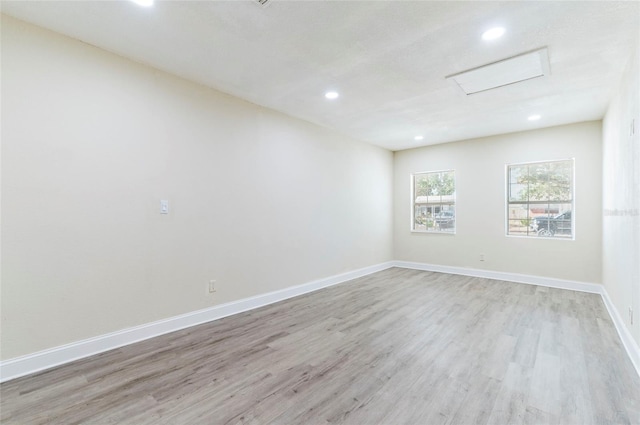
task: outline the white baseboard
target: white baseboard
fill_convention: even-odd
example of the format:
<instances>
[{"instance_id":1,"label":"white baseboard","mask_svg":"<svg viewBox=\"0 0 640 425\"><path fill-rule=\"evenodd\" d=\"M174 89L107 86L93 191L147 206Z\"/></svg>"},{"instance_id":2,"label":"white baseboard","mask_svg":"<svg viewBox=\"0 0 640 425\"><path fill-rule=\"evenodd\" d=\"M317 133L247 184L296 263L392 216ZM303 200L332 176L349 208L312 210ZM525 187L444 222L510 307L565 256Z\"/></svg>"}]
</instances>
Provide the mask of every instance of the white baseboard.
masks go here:
<instances>
[{"instance_id":1,"label":"white baseboard","mask_svg":"<svg viewBox=\"0 0 640 425\"><path fill-rule=\"evenodd\" d=\"M632 336L619 313L611 301L607 292L604 286L600 284L575 281L528 275L459 267L437 265L421 263L401 261L394 261L393 264L396 267L461 275L485 278L513 282L538 285L541 286L599 294L602 298L605 305L629 357L633 364L640 377L640 348Z\"/></svg>"},{"instance_id":2,"label":"white baseboard","mask_svg":"<svg viewBox=\"0 0 640 425\"><path fill-rule=\"evenodd\" d=\"M610 298L605 288L602 287L601 295L618 333L630 359L632 362L639 376L640 376L640 348L638 344L634 339L625 324L619 312L615 307Z\"/></svg>"},{"instance_id":3,"label":"white baseboard","mask_svg":"<svg viewBox=\"0 0 640 425\"><path fill-rule=\"evenodd\" d=\"M127 345L186 328L250 310L354 279L387 269L393 266L392 262L386 262L356 270L248 298L204 309L130 328L52 348L31 354L0 362L0 383L37 372Z\"/></svg>"},{"instance_id":4,"label":"white baseboard","mask_svg":"<svg viewBox=\"0 0 640 425\"><path fill-rule=\"evenodd\" d=\"M612 303L604 287L598 284L511 273L401 261L392 261L371 266L299 285L177 316L91 338L0 362L0 382L7 381L137 342L246 311L341 283L393 267L439 272L485 278L600 294L633 364L640 376L640 349L625 325L619 313Z\"/></svg>"},{"instance_id":5,"label":"white baseboard","mask_svg":"<svg viewBox=\"0 0 640 425\"><path fill-rule=\"evenodd\" d=\"M594 283L588 283L530 275L469 268L437 265L423 263L400 261L394 261L393 264L396 267L461 275L520 283L530 284L548 287L600 294L602 289L602 285Z\"/></svg>"}]
</instances>

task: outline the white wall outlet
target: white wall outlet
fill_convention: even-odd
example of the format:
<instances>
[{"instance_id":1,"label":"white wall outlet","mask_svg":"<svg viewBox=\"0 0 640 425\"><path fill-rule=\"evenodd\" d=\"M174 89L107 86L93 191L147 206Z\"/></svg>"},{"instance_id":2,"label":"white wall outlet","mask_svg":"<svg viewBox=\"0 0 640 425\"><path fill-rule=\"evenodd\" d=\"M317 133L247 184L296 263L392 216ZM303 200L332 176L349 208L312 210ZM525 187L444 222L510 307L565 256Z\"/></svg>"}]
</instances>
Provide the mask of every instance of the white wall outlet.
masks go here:
<instances>
[{"instance_id":1,"label":"white wall outlet","mask_svg":"<svg viewBox=\"0 0 640 425\"><path fill-rule=\"evenodd\" d=\"M479 259L479 261L483 262L485 261L484 254L480 254Z\"/></svg>"},{"instance_id":2,"label":"white wall outlet","mask_svg":"<svg viewBox=\"0 0 640 425\"><path fill-rule=\"evenodd\" d=\"M160 203L160 213L163 214L168 214L169 212L169 201L167 200L161 200Z\"/></svg>"},{"instance_id":3,"label":"white wall outlet","mask_svg":"<svg viewBox=\"0 0 640 425\"><path fill-rule=\"evenodd\" d=\"M216 292L215 286L216 282L216 280L210 280L208 286L208 291L209 293L213 293Z\"/></svg>"},{"instance_id":4,"label":"white wall outlet","mask_svg":"<svg viewBox=\"0 0 640 425\"><path fill-rule=\"evenodd\" d=\"M629 320L631 325L633 325L633 311L632 307L629 307Z\"/></svg>"}]
</instances>

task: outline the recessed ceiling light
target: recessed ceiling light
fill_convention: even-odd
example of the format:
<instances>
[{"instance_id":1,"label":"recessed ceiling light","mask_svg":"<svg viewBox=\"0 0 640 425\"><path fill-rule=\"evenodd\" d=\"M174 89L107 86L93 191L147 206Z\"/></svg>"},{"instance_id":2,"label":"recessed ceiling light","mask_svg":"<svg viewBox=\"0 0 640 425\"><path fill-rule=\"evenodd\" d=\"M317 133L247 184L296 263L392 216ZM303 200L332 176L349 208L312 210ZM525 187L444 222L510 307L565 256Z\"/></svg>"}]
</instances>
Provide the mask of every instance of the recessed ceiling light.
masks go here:
<instances>
[{"instance_id":1,"label":"recessed ceiling light","mask_svg":"<svg viewBox=\"0 0 640 425\"><path fill-rule=\"evenodd\" d=\"M505 28L501 27L497 27L489 29L482 34L482 38L487 41L496 39L502 36L505 32Z\"/></svg>"},{"instance_id":2,"label":"recessed ceiling light","mask_svg":"<svg viewBox=\"0 0 640 425\"><path fill-rule=\"evenodd\" d=\"M155 0L130 0L133 2L141 6L145 7L149 7L153 5L154 1Z\"/></svg>"},{"instance_id":3,"label":"recessed ceiling light","mask_svg":"<svg viewBox=\"0 0 640 425\"><path fill-rule=\"evenodd\" d=\"M415 135L414 140L416 140L417 141L425 139L424 138L424 137L420 135L416 136Z\"/></svg>"},{"instance_id":4,"label":"recessed ceiling light","mask_svg":"<svg viewBox=\"0 0 640 425\"><path fill-rule=\"evenodd\" d=\"M535 114L537 115L532 115L528 117L528 120L531 121L536 121L540 119L541 117L542 116Z\"/></svg>"},{"instance_id":5,"label":"recessed ceiling light","mask_svg":"<svg viewBox=\"0 0 640 425\"><path fill-rule=\"evenodd\" d=\"M324 94L327 99L335 99L339 97L339 93L335 92L336 91L331 91Z\"/></svg>"}]
</instances>

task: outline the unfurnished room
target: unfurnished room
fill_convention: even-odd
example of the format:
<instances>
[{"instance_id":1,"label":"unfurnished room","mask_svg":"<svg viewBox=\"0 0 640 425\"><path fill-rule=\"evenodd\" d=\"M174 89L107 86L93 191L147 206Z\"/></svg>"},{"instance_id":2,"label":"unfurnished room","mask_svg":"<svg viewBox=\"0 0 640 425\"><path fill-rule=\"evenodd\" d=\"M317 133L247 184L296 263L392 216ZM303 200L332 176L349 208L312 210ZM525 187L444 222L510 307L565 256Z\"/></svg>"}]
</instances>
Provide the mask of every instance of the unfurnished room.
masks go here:
<instances>
[{"instance_id":1,"label":"unfurnished room","mask_svg":"<svg viewBox=\"0 0 640 425\"><path fill-rule=\"evenodd\" d=\"M1 424L300 424L309 425L640 424L640 1L372 1L205 0L1 1L0 379Z\"/></svg>"}]
</instances>

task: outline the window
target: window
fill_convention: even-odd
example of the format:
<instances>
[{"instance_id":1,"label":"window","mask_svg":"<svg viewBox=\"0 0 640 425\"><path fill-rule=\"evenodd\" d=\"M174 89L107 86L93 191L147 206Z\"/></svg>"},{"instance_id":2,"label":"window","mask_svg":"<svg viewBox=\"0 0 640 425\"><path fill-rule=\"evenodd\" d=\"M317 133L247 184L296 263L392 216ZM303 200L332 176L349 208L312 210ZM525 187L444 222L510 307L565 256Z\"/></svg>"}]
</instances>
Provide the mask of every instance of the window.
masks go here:
<instances>
[{"instance_id":1,"label":"window","mask_svg":"<svg viewBox=\"0 0 640 425\"><path fill-rule=\"evenodd\" d=\"M574 234L573 203L573 176L574 160L568 160L555 161L510 165L507 166L507 235L564 238L573 238Z\"/></svg>"},{"instance_id":2,"label":"window","mask_svg":"<svg viewBox=\"0 0 640 425\"><path fill-rule=\"evenodd\" d=\"M412 231L432 232L455 233L455 171L440 171L438 172L429 172L412 174Z\"/></svg>"}]
</instances>

